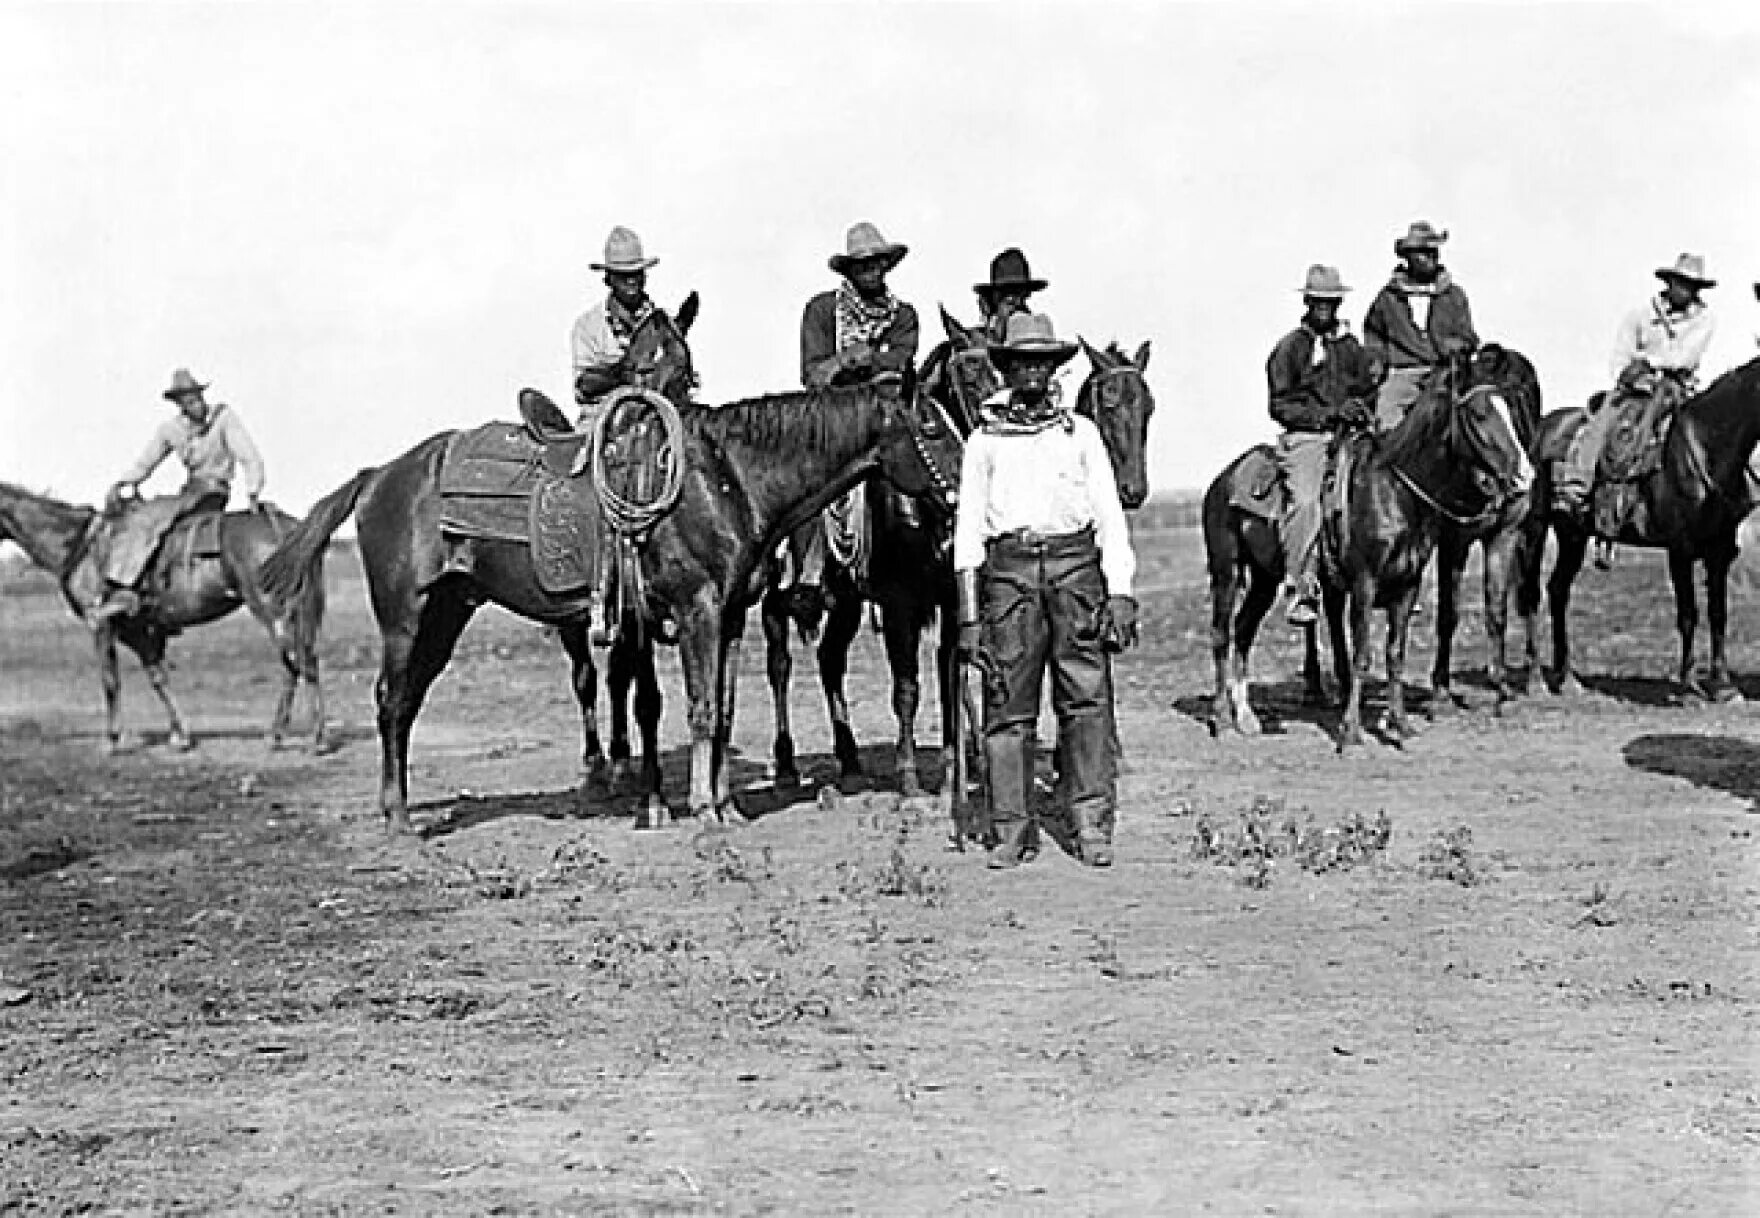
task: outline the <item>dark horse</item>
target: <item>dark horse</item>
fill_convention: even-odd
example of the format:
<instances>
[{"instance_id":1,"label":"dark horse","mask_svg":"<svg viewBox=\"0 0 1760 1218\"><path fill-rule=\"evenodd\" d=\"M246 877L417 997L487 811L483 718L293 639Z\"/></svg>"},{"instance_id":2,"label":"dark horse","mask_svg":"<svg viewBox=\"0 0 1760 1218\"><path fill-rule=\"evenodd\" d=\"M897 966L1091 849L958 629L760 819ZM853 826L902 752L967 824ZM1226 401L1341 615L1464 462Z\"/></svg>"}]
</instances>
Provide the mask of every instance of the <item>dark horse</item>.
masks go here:
<instances>
[{"instance_id":1,"label":"dark horse","mask_svg":"<svg viewBox=\"0 0 1760 1218\"><path fill-rule=\"evenodd\" d=\"M1682 649L1676 678L1684 692L1730 701L1741 697L1728 676L1725 652L1728 572L1737 552L1737 527L1755 502L1746 466L1760 437L1760 358L1728 372L1677 409L1664 444L1660 469L1641 484L1644 528L1629 528L1609 541L1667 550ZM1535 510L1527 524L1520 592L1524 604L1537 611L1545 534L1549 526L1557 539L1557 556L1547 587L1553 630L1553 675L1562 694L1582 692L1571 665L1567 625L1571 586L1580 569L1591 532L1588 524L1549 510ZM1540 482L1535 491L1536 504L1551 505L1552 464L1563 459L1587 412L1574 407L1551 414L1542 421L1538 446ZM1693 580L1695 563L1703 562L1706 572L1707 614L1711 638L1709 687L1694 679L1693 651L1698 612Z\"/></svg>"},{"instance_id":2,"label":"dark horse","mask_svg":"<svg viewBox=\"0 0 1760 1218\"><path fill-rule=\"evenodd\" d=\"M1457 706L1451 685L1452 644L1458 621L1462 577L1473 545L1482 544L1484 554L1483 585L1485 630L1489 652L1487 672L1499 706L1511 697L1505 653L1509 598L1519 572L1523 531L1534 498L1530 495L1500 500L1491 511L1474 519L1443 517L1437 551L1438 618L1436 654L1432 673L1433 709L1445 713ZM1473 355L1473 384L1491 384L1507 405L1519 442L1535 461L1543 395L1534 367L1523 354L1496 344L1486 344ZM1536 656L1537 626L1532 612L1523 612L1529 693L1537 692L1542 683Z\"/></svg>"},{"instance_id":3,"label":"dark horse","mask_svg":"<svg viewBox=\"0 0 1760 1218\"><path fill-rule=\"evenodd\" d=\"M640 555L651 608L662 607L677 625L693 740L690 809L701 818L740 819L726 780L726 744L731 726L739 641L745 612L761 592L762 559L784 531L876 471L917 494L931 489L930 450L958 443L891 394L858 392L783 395L715 408L683 405L685 474L677 506L655 526ZM472 572L446 572L436 480L448 436L431 438L377 471L365 471L320 503L272 562L271 585L293 590L314 548L353 511L372 598L385 642L377 690L382 754L381 806L392 829L407 832L407 754L410 728L430 685L449 660L457 639L477 607L488 599L533 620L559 625L578 665L588 603L584 594L559 599L540 590L526 544L478 542ZM669 375L690 375L683 337L669 324L644 327L631 342L632 360L644 333L661 335L655 374L645 382L662 393ZM643 769L658 778L656 748L658 701L637 700L647 754ZM655 824L669 818L664 802L654 800L647 809Z\"/></svg>"},{"instance_id":4,"label":"dark horse","mask_svg":"<svg viewBox=\"0 0 1760 1218\"><path fill-rule=\"evenodd\" d=\"M915 723L921 697L919 654L922 633L938 615L937 667L942 727L941 792L950 793L954 754L950 733L957 720L950 705L958 687L953 677L958 610L951 559L951 514L875 485L869 495L871 544L867 596L877 609L892 678L893 707L897 724L895 771L900 792L909 797L922 793L915 747ZM1099 350L1083 342L1093 369L1081 388L1075 409L1095 422L1109 451L1125 507L1138 508L1147 496L1146 434L1155 403L1143 374L1150 354L1144 342L1133 359L1114 344ZM1002 386L978 330L966 328L943 309L941 314L947 338L923 360L923 390L965 436L977 425L981 403ZM819 671L831 720L840 785L847 791L863 782L858 746L849 725L844 686L849 650L861 622L861 601L853 576L833 563L826 573L838 595L818 647ZM797 783L787 687L792 668L787 639L788 620L779 596L767 595L763 607L769 673L776 724L775 767L778 783Z\"/></svg>"},{"instance_id":5,"label":"dark horse","mask_svg":"<svg viewBox=\"0 0 1760 1218\"><path fill-rule=\"evenodd\" d=\"M1362 744L1360 701L1371 660L1368 644L1370 610L1377 607L1387 610L1388 734L1395 744L1411 730L1404 706L1402 674L1409 620L1425 567L1447 516L1476 517L1530 490L1531 467L1505 403L1491 384L1475 380L1474 364L1464 359L1434 381L1398 426L1381 438L1357 434L1347 441L1349 496L1341 518L1328 524L1331 544L1323 548L1322 581L1335 668L1345 705L1340 747ZM1256 734L1260 727L1248 700L1248 656L1260 622L1276 597L1284 563L1277 523L1236 507L1235 477L1256 449L1235 460L1213 482L1205 495L1203 521L1212 595L1212 638L1216 677L1213 714L1216 728ZM1311 698L1322 699L1317 653L1310 626L1304 673ZM1246 593L1237 617L1234 607L1245 575Z\"/></svg>"},{"instance_id":6,"label":"dark horse","mask_svg":"<svg viewBox=\"0 0 1760 1218\"><path fill-rule=\"evenodd\" d=\"M171 747L192 748L192 740L170 691L164 658L168 639L185 628L218 620L244 605L268 629L279 650L286 678L269 728L272 745L279 747L289 726L301 681L312 689L312 748L320 752L325 744L325 706L319 676L317 641L324 610L324 590L320 579L282 611L265 594L258 580L258 565L298 523L291 517L267 506L256 512L225 513L216 534L218 553L184 559L184 541L197 520L180 521L161 546L146 577L153 592L137 612L100 623L93 630L106 711L106 748L114 753L127 744L120 717L120 683L116 646L119 640L136 653L167 714ZM65 599L76 614L97 600L103 583L91 546L99 519L96 511L0 482L0 539L11 538L39 565L57 576Z\"/></svg>"}]
</instances>

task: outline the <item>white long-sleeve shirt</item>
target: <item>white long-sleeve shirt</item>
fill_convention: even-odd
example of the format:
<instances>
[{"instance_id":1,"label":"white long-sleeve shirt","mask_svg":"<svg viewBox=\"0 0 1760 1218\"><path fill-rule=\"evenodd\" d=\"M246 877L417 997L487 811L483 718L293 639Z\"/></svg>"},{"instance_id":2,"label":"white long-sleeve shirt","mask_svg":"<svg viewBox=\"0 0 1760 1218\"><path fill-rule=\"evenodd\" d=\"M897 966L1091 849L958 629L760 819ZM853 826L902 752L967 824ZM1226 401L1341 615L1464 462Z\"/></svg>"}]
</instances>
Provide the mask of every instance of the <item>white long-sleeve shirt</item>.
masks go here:
<instances>
[{"instance_id":1,"label":"white long-sleeve shirt","mask_svg":"<svg viewBox=\"0 0 1760 1218\"><path fill-rule=\"evenodd\" d=\"M1611 362L1612 377L1616 380L1634 360L1643 357L1653 368L1695 374L1715 331L1716 317L1702 302L1694 302L1681 314L1670 311L1664 298L1658 295L1623 319L1617 332Z\"/></svg>"},{"instance_id":2,"label":"white long-sleeve shirt","mask_svg":"<svg viewBox=\"0 0 1760 1218\"><path fill-rule=\"evenodd\" d=\"M198 425L180 411L157 426L147 447L119 480L134 485L148 478L169 455L175 453L186 469L188 482L229 489L236 466L247 495L260 495L265 482L265 465L243 424L227 404L215 404L205 424Z\"/></svg>"},{"instance_id":3,"label":"white long-sleeve shirt","mask_svg":"<svg viewBox=\"0 0 1760 1218\"><path fill-rule=\"evenodd\" d=\"M1022 529L1048 534L1068 534L1093 525L1109 595L1131 595L1136 561L1111 462L1095 425L1083 416L1072 416L1073 428L1054 426L1027 435L978 430L967 440L954 533L954 565L957 570L975 570L984 562L986 541Z\"/></svg>"}]
</instances>

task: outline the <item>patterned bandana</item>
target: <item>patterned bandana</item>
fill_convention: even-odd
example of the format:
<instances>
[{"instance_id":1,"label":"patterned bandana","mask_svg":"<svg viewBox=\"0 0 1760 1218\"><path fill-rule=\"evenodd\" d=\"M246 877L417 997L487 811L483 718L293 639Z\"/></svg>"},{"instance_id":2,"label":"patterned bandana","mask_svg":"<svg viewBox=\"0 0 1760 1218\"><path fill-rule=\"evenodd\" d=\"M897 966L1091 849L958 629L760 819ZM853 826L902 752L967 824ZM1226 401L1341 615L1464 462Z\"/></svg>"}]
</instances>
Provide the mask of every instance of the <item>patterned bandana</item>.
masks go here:
<instances>
[{"instance_id":1,"label":"patterned bandana","mask_svg":"<svg viewBox=\"0 0 1760 1218\"><path fill-rule=\"evenodd\" d=\"M607 298L606 319L611 332L621 345L627 346L636 329L653 312L654 306L651 299L645 296L635 312L630 312L614 294Z\"/></svg>"},{"instance_id":2,"label":"patterned bandana","mask_svg":"<svg viewBox=\"0 0 1760 1218\"><path fill-rule=\"evenodd\" d=\"M1452 284L1451 274L1445 269L1439 269L1434 282L1422 284L1410 279L1403 265L1394 271L1389 284L1396 291L1406 296L1436 296L1447 290Z\"/></svg>"},{"instance_id":3,"label":"patterned bandana","mask_svg":"<svg viewBox=\"0 0 1760 1218\"><path fill-rule=\"evenodd\" d=\"M899 300L888 289L877 303L867 302L846 279L837 289L835 300L836 345L839 352L857 343L873 344L890 327L900 308Z\"/></svg>"},{"instance_id":4,"label":"patterned bandana","mask_svg":"<svg viewBox=\"0 0 1760 1218\"><path fill-rule=\"evenodd\" d=\"M1047 386L1047 394L1039 403L1031 404L1015 400L1012 390L1003 389L984 402L980 409L981 425L987 433L1005 435L1031 435L1061 425L1066 432L1074 431L1073 417L1063 408L1061 385L1054 380Z\"/></svg>"}]
</instances>

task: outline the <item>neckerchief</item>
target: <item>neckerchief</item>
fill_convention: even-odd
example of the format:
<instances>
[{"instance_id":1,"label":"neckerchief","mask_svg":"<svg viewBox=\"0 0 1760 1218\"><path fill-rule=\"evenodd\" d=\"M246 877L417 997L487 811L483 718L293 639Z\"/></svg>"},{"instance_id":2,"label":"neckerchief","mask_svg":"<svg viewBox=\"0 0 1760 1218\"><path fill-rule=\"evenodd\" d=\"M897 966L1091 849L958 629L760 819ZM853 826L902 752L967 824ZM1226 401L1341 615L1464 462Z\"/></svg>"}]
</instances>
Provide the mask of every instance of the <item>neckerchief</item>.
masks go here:
<instances>
[{"instance_id":1,"label":"neckerchief","mask_svg":"<svg viewBox=\"0 0 1760 1218\"><path fill-rule=\"evenodd\" d=\"M873 344L892 324L900 307L900 301L887 289L877 303L871 303L863 298L846 279L837 289L835 299L836 347L840 352L858 343Z\"/></svg>"},{"instance_id":2,"label":"neckerchief","mask_svg":"<svg viewBox=\"0 0 1760 1218\"><path fill-rule=\"evenodd\" d=\"M981 425L985 432L1002 435L1031 435L1060 425L1067 433L1074 430L1073 417L1062 406L1061 384L1053 380L1048 386L1045 398L1037 404L1017 403L1011 390L1001 390L985 401L980 408Z\"/></svg>"},{"instance_id":3,"label":"neckerchief","mask_svg":"<svg viewBox=\"0 0 1760 1218\"><path fill-rule=\"evenodd\" d=\"M615 295L608 295L607 300L606 318L609 329L620 345L627 346L636 329L653 312L654 306L652 300L644 295L640 304L632 313Z\"/></svg>"},{"instance_id":4,"label":"neckerchief","mask_svg":"<svg viewBox=\"0 0 1760 1218\"><path fill-rule=\"evenodd\" d=\"M1427 284L1421 284L1409 278L1403 266L1395 269L1390 280L1390 286L1397 292L1406 296L1438 296L1452 286L1452 277L1446 269L1439 268L1436 280Z\"/></svg>"},{"instance_id":5,"label":"neckerchief","mask_svg":"<svg viewBox=\"0 0 1760 1218\"><path fill-rule=\"evenodd\" d=\"M1705 307L1702 301L1689 302L1685 309L1677 312L1670 309L1664 296L1659 294L1652 298L1652 311L1657 322L1664 330L1672 341L1677 336L1676 325L1693 317Z\"/></svg>"},{"instance_id":6,"label":"neckerchief","mask_svg":"<svg viewBox=\"0 0 1760 1218\"><path fill-rule=\"evenodd\" d=\"M1348 336L1348 323L1342 318L1337 320L1333 329L1327 333L1322 333L1314 329L1304 320L1301 328L1313 338L1310 360L1310 366L1317 367L1326 361L1329 344Z\"/></svg>"}]
</instances>

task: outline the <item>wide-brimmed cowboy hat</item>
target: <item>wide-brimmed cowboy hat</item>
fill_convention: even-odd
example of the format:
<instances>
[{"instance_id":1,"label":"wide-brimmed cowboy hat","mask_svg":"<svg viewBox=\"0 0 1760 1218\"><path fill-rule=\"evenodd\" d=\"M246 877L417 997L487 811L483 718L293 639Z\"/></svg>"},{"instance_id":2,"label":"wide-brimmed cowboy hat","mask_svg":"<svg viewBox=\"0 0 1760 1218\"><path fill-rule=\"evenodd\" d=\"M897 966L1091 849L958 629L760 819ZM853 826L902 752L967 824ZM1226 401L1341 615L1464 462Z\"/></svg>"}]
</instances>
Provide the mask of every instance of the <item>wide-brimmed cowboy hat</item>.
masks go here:
<instances>
[{"instance_id":1,"label":"wide-brimmed cowboy hat","mask_svg":"<svg viewBox=\"0 0 1760 1218\"><path fill-rule=\"evenodd\" d=\"M908 246L887 241L875 224L864 221L851 226L846 235L846 250L841 254L834 254L827 260L831 270L843 275L851 264L868 259L884 259L888 271L908 254Z\"/></svg>"},{"instance_id":2,"label":"wide-brimmed cowboy hat","mask_svg":"<svg viewBox=\"0 0 1760 1218\"><path fill-rule=\"evenodd\" d=\"M171 401L178 401L182 396L204 391L209 387L208 383L198 382L187 368L177 368L172 375L170 387L163 392L162 397Z\"/></svg>"},{"instance_id":3,"label":"wide-brimmed cowboy hat","mask_svg":"<svg viewBox=\"0 0 1760 1218\"><path fill-rule=\"evenodd\" d=\"M993 363L1001 368L1016 360L1029 358L1048 359L1060 364L1072 357L1078 349L1078 344L1057 340L1050 317L1044 314L1018 313L1009 318L1004 341L988 344L987 349Z\"/></svg>"},{"instance_id":4,"label":"wide-brimmed cowboy hat","mask_svg":"<svg viewBox=\"0 0 1760 1218\"><path fill-rule=\"evenodd\" d=\"M1323 264L1314 264L1307 270L1305 282L1300 291L1304 298L1341 300L1351 289L1342 282L1341 274L1337 268Z\"/></svg>"},{"instance_id":5,"label":"wide-brimmed cowboy hat","mask_svg":"<svg viewBox=\"0 0 1760 1218\"><path fill-rule=\"evenodd\" d=\"M658 259L645 256L640 237L634 231L622 226L616 226L611 231L605 243L603 261L590 263L590 269L603 272L631 273L645 270L657 264Z\"/></svg>"},{"instance_id":6,"label":"wide-brimmed cowboy hat","mask_svg":"<svg viewBox=\"0 0 1760 1218\"><path fill-rule=\"evenodd\" d=\"M1000 252L990 263L990 281L974 285L974 290L981 295L1009 292L1031 293L1048 287L1047 280L1033 277L1026 256L1017 248L1011 247Z\"/></svg>"},{"instance_id":7,"label":"wide-brimmed cowboy hat","mask_svg":"<svg viewBox=\"0 0 1760 1218\"><path fill-rule=\"evenodd\" d=\"M1448 239L1449 235L1446 230L1438 230L1430 222L1421 220L1409 225L1407 233L1395 241L1394 248L1396 255L1403 255L1414 250L1438 250Z\"/></svg>"},{"instance_id":8,"label":"wide-brimmed cowboy hat","mask_svg":"<svg viewBox=\"0 0 1760 1218\"><path fill-rule=\"evenodd\" d=\"M1715 286L1717 281L1707 276L1704 256L1698 254L1682 253L1677 258L1673 266L1660 268L1654 272L1656 276L1666 281L1671 278L1680 280L1702 289Z\"/></svg>"}]
</instances>

